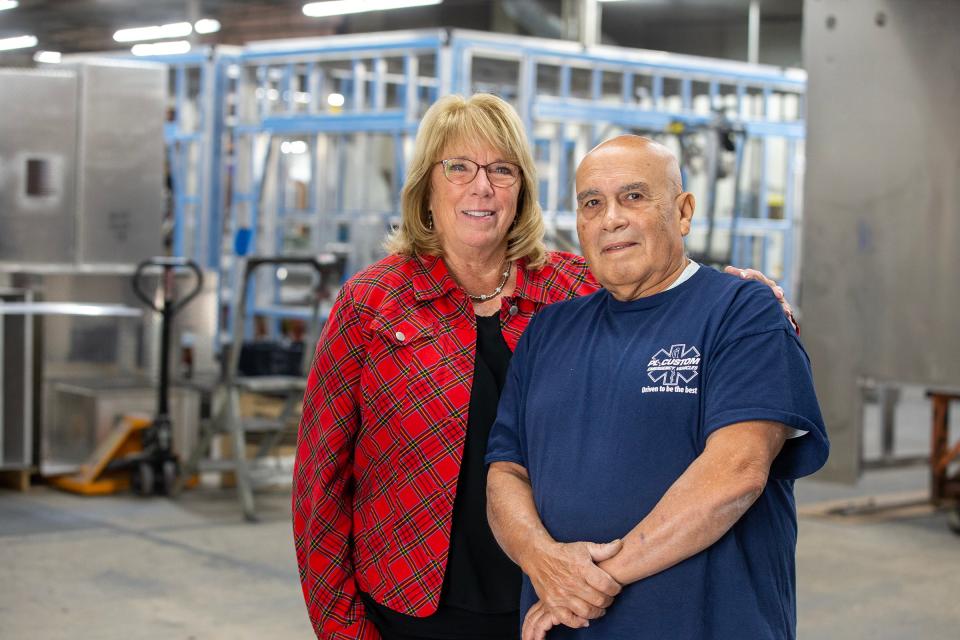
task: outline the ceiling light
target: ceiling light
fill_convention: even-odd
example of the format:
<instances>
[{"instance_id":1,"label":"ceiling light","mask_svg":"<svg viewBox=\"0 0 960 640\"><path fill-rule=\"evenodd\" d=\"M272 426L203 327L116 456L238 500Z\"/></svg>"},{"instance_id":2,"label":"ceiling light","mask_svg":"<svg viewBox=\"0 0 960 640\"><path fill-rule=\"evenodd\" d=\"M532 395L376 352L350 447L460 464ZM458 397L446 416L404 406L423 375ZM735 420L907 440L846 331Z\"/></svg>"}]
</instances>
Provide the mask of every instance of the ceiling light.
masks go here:
<instances>
[{"instance_id":1,"label":"ceiling light","mask_svg":"<svg viewBox=\"0 0 960 640\"><path fill-rule=\"evenodd\" d=\"M41 63L56 64L61 63L61 53L56 51L37 51L33 57L34 61Z\"/></svg>"},{"instance_id":2,"label":"ceiling light","mask_svg":"<svg viewBox=\"0 0 960 640\"><path fill-rule=\"evenodd\" d=\"M12 9L16 8L19 4L19 2L15 0L0 0L0 11Z\"/></svg>"},{"instance_id":3,"label":"ceiling light","mask_svg":"<svg viewBox=\"0 0 960 640\"><path fill-rule=\"evenodd\" d=\"M219 32L221 26L220 22L214 19L201 19L194 23L193 27L196 33L201 34L207 34Z\"/></svg>"},{"instance_id":4,"label":"ceiling light","mask_svg":"<svg viewBox=\"0 0 960 640\"><path fill-rule=\"evenodd\" d=\"M122 29L115 32L113 39L118 42L130 42L185 37L191 34L193 30L192 25L188 22L178 22L164 25Z\"/></svg>"},{"instance_id":5,"label":"ceiling light","mask_svg":"<svg viewBox=\"0 0 960 640\"><path fill-rule=\"evenodd\" d=\"M405 8L440 4L443 0L328 0L323 2L313 2L304 5L302 10L305 15L311 17L325 17L338 15Z\"/></svg>"},{"instance_id":6,"label":"ceiling light","mask_svg":"<svg viewBox=\"0 0 960 640\"><path fill-rule=\"evenodd\" d=\"M302 140L295 140L291 141L285 141L281 143L281 152L285 154L301 154L306 153L308 148L306 142Z\"/></svg>"},{"instance_id":7,"label":"ceiling light","mask_svg":"<svg viewBox=\"0 0 960 640\"><path fill-rule=\"evenodd\" d=\"M37 45L38 41L36 37L31 35L22 35L24 36L19 36L0 39L0 51L13 50L18 49L35 47Z\"/></svg>"},{"instance_id":8,"label":"ceiling light","mask_svg":"<svg viewBox=\"0 0 960 640\"><path fill-rule=\"evenodd\" d=\"M192 47L188 41L172 41L170 42L146 43L134 45L131 49L132 55L141 56L157 56L183 54L188 53Z\"/></svg>"}]
</instances>

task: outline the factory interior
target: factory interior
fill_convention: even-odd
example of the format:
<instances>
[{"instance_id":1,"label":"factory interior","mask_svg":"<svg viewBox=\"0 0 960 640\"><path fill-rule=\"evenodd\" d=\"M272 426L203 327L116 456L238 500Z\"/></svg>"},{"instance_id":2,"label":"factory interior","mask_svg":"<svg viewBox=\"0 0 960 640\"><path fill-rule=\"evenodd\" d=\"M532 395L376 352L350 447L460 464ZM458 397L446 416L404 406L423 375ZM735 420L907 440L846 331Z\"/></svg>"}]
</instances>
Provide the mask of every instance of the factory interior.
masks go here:
<instances>
[{"instance_id":1,"label":"factory interior","mask_svg":"<svg viewBox=\"0 0 960 640\"><path fill-rule=\"evenodd\" d=\"M574 182L577 164L597 143L623 133L646 135L671 148L698 206L684 249L704 266L758 269L781 285L801 329L830 443L830 458L816 474L797 480L796 634L806 640L960 638L960 334L956 324L960 252L960 3L955 0L319 0L0 0L0 564L0 639L293 639L314 637L301 588L292 530L291 490L302 400L317 342L343 283L386 255L384 239L400 222L401 194L422 116L443 95L493 92L516 108L532 148L547 248L580 254Z\"/></svg>"}]
</instances>

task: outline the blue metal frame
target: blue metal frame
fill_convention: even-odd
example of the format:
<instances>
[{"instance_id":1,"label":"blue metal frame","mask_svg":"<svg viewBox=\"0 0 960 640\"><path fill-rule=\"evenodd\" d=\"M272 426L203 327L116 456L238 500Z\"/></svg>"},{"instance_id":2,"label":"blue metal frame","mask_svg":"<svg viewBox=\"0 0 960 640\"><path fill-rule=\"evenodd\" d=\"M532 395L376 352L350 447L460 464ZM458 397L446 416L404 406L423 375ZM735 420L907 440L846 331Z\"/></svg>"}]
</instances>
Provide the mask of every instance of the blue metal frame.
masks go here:
<instances>
[{"instance_id":1,"label":"blue metal frame","mask_svg":"<svg viewBox=\"0 0 960 640\"><path fill-rule=\"evenodd\" d=\"M475 90L469 79L473 56L519 60L522 67L534 69L524 75L534 78L534 86L518 89L518 108L533 139L538 135L537 124L554 123L556 135L563 139L578 127L586 127L588 143L581 153L598 142L601 126L663 133L678 123L691 130L711 124L715 114L698 112L694 108L694 83L705 87L710 108L720 106L721 84L734 90L736 97L736 112L726 114L729 121L743 130L747 139L760 139L762 173L758 178L760 211L745 212L737 184L730 217L717 219L713 228L730 231L737 257L745 258L741 250L758 241L763 244L760 263L740 260L740 266L755 266L774 273L772 235L781 236L783 249L781 278L788 296L793 295L797 272L793 264L795 234L798 228L792 185L796 152L806 133L803 120L781 121L770 119L769 101L774 94L797 97L801 114L805 80L777 69L739 63L601 47L584 49L567 42L550 43L540 40L502 37L479 33L453 32L452 41L455 62L454 90L467 94ZM780 187L784 192L784 220L768 221L770 185L767 169L770 139L785 139L788 149L787 182ZM560 156L549 160L558 168L556 184L547 186L560 192L542 197L542 201L563 203L557 211L545 210L548 226L572 228L574 219L563 193L568 187L566 145L556 144ZM559 92L542 92L536 85L538 63L559 68ZM589 98L572 97L572 70L589 71ZM619 96L603 95L603 73L620 74ZM651 92L649 104L642 105L633 95L639 77L647 77ZM748 90L762 94L762 108L758 115L744 114ZM678 85L679 107L671 108L664 92L665 79ZM693 229L703 229L706 223L695 217ZM742 160L742 147L735 154Z\"/></svg>"},{"instance_id":2,"label":"blue metal frame","mask_svg":"<svg viewBox=\"0 0 960 640\"><path fill-rule=\"evenodd\" d=\"M224 202L222 188L223 135L226 128L224 106L226 78L225 71L231 57L216 48L204 47L187 54L139 58L165 64L169 68L174 89L170 97L176 118L164 126L165 141L173 188L173 255L192 258L208 270L219 271L223 251L221 225ZM198 119L195 127L188 129L184 120L185 107L192 103L196 109ZM199 73L199 86L195 96L188 91L188 75L192 72ZM192 178L195 189L190 190L188 177ZM186 233L190 227L193 232L191 237Z\"/></svg>"},{"instance_id":3,"label":"blue metal frame","mask_svg":"<svg viewBox=\"0 0 960 640\"><path fill-rule=\"evenodd\" d=\"M334 162L342 176L346 161L345 150L347 136L359 133L379 133L393 136L395 147L394 161L399 172L390 188L398 200L405 164L402 140L415 134L419 116L421 80L415 73L417 55L438 55L446 37L443 31L401 40L395 38L369 38L362 42L354 36L325 39L292 47L288 45L269 51L262 45L243 52L234 60L242 78L233 92L238 96L245 90L242 85L252 69L259 92L255 113L238 113L238 122L231 127L235 152L244 147L250 150L258 139L272 146L277 139L295 136L310 140L312 178L316 180L316 151L319 138L326 137L334 147ZM237 162L254 162L249 168L252 184L246 184L238 177L233 184L232 228L236 229L239 212L237 206L248 207L248 220L245 224L251 231L256 248L262 220L260 208L265 167L255 166L261 159L238 154ZM263 305L264 298L249 294L247 318L256 315L275 318L296 317L300 310L281 307L276 279L271 279L275 291L268 297L272 304ZM386 107L385 56L403 59L403 75L396 94L401 106ZM262 247L263 251L281 251L287 216L284 193L278 192L275 206L276 246ZM300 73L306 74L309 103L305 110L295 110L292 79ZM330 111L321 103L327 89L346 95L346 103L338 111ZM337 78L321 73L321 64L333 61L348 65L350 76ZM282 110L268 106L269 91L273 89L276 70L280 73L277 89ZM334 210L343 214L343 193L339 191L334 196ZM308 188L310 207L316 211L316 187L315 183ZM284 180L278 180L278 191L282 191ZM233 322L227 317L227 331Z\"/></svg>"},{"instance_id":4,"label":"blue metal frame","mask_svg":"<svg viewBox=\"0 0 960 640\"><path fill-rule=\"evenodd\" d=\"M259 247L263 182L275 154L257 155L253 149L287 137L301 136L309 142L312 180L308 190L308 210L317 213L318 142L325 139L335 150L334 169L342 175L346 161L346 140L353 134L379 134L393 137L393 183L389 185L397 206L406 166L406 147L415 133L423 108L445 93L468 93L493 86L516 105L538 152L556 171L541 177L541 197L549 227L574 228L570 184L573 172L568 159L597 142L605 129L664 131L678 122L693 128L709 125L714 115L695 110L705 94L711 107L722 105L722 88L735 97L735 113L727 117L746 132L744 140L760 140L761 154L768 155L771 138L786 140L787 160L783 219L769 219L767 159L763 158L759 186L759 211L748 211L737 185L732 217L717 217L714 229L730 231L737 260L757 241L769 244L772 235L781 236L784 288L793 296L795 241L799 215L794 176L806 131L803 120L777 121L769 119L771 96L797 96L801 115L806 81L775 68L609 47L583 48L574 43L461 31L438 30L257 43L228 56L214 50L156 59L172 66L176 106L189 99L184 82L189 69L200 68L203 99L212 101L200 109L201 121L198 131L184 131L177 122L167 128L168 155L173 172L175 220L174 249L178 256L191 251L221 273L221 307L230 306L236 259L232 239L241 231L251 234L251 253L281 251L287 220L304 213L287 210L281 179L275 204L276 244ZM474 57L502 59L517 67L515 75L480 84L473 77ZM274 290L266 307L249 294L248 316L301 317L300 309L281 308L274 278ZM549 94L538 86L538 64L559 68L559 91ZM233 158L228 232L231 242L223 243L221 233L229 169L224 161ZM573 70L590 73L586 97L572 96ZM342 189L332 197L333 220L348 220L358 212L345 211ZM329 90L344 94L347 102L337 111L322 102ZM621 76L617 95L604 94L605 73ZM205 212L187 241L187 211ZM434 58L434 72L426 77L418 61L423 55ZM770 246L765 247L761 265L740 261L742 266L772 267ZM187 162L192 144L202 149L199 167ZM763 106L760 114L745 113L745 107L759 95ZM387 74L387 59L402 59L402 72ZM187 174L196 171L197 193L187 193ZM649 90L642 105L636 89L642 81ZM665 96L665 81L679 89ZM223 143L229 137L234 147L230 156ZM296 101L298 92L307 94L306 104ZM228 336L232 325L229 313L224 325ZM386 105L389 86L396 99ZM228 114L229 105L236 105L237 114ZM343 72L325 67L335 62ZM705 224L695 218L695 230Z\"/></svg>"}]
</instances>

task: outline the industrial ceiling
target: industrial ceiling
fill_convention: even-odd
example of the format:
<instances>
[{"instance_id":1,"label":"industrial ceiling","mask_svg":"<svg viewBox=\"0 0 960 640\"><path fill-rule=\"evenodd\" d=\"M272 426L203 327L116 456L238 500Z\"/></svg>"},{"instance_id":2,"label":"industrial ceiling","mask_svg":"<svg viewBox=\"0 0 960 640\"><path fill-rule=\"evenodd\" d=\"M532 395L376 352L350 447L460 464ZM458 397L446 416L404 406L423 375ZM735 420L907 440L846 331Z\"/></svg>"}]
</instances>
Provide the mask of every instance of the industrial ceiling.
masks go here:
<instances>
[{"instance_id":1,"label":"industrial ceiling","mask_svg":"<svg viewBox=\"0 0 960 640\"><path fill-rule=\"evenodd\" d=\"M303 0L20 0L18 8L0 12L0 38L30 34L38 38L36 49L67 53L120 50L130 47L113 41L114 32L123 28L215 18L223 25L218 33L192 36L195 44L241 44L255 40L437 27L455 27L557 38L564 37L561 16L574 10L578 0L446 0L438 5L326 18L309 18L302 13ZM681 24L720 28L739 25L746 29L749 0L631 0L602 3L603 42L630 47L650 47L649 40L671 51L701 53L695 49L685 48L696 44L679 42L674 47L655 36ZM803 0L762 0L760 4L764 24L780 22L800 26ZM33 53L22 51L0 52L0 67L30 63Z\"/></svg>"}]
</instances>

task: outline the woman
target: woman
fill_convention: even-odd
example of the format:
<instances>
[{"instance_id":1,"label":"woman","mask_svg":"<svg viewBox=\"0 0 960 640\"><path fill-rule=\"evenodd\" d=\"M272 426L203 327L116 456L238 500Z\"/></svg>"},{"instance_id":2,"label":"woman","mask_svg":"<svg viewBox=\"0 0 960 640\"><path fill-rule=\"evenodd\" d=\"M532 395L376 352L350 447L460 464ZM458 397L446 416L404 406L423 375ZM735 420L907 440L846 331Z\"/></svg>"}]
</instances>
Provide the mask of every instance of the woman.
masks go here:
<instances>
[{"instance_id":1,"label":"woman","mask_svg":"<svg viewBox=\"0 0 960 640\"><path fill-rule=\"evenodd\" d=\"M470 98L446 96L430 107L421 124L402 197L402 224L388 241L389 256L352 277L343 287L326 324L309 377L299 434L293 496L294 534L301 579L310 617L318 637L342 639L503 639L519 637L519 570L497 547L486 520L483 456L511 354L532 316L544 305L593 292L598 288L579 255L545 251L543 222L537 199L535 166L520 120L513 108L495 96L480 93Z\"/></svg>"}]
</instances>

